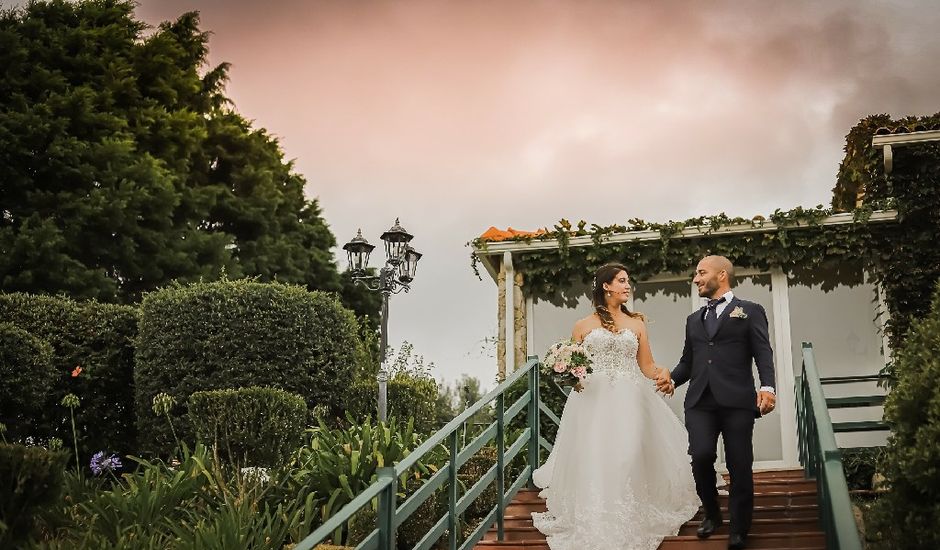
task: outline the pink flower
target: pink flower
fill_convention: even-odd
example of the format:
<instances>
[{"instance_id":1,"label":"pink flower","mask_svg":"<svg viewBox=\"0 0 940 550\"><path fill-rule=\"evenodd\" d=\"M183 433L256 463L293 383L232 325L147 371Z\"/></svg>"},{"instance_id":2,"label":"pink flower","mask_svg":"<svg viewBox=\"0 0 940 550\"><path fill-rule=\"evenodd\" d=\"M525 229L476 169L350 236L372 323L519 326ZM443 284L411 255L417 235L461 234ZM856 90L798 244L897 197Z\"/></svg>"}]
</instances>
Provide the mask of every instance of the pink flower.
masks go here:
<instances>
[{"instance_id":1,"label":"pink flower","mask_svg":"<svg viewBox=\"0 0 940 550\"><path fill-rule=\"evenodd\" d=\"M584 379L587 373L586 368L582 367L577 367L571 370L571 374L578 378L579 379Z\"/></svg>"},{"instance_id":2,"label":"pink flower","mask_svg":"<svg viewBox=\"0 0 940 550\"><path fill-rule=\"evenodd\" d=\"M565 371L566 370L566 366L561 362L556 362L553 367L553 370L557 373L561 373Z\"/></svg>"}]
</instances>

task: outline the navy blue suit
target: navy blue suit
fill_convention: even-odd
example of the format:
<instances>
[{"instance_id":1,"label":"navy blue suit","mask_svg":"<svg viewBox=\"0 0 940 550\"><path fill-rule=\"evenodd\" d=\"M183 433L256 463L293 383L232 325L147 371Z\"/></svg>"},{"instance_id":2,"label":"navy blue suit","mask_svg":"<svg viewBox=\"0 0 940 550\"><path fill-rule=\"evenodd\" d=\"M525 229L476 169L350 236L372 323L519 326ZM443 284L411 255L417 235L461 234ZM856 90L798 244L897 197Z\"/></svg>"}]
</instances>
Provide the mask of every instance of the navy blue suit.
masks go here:
<instances>
[{"instance_id":1,"label":"navy blue suit","mask_svg":"<svg viewBox=\"0 0 940 550\"><path fill-rule=\"evenodd\" d=\"M719 316L716 332L710 336L705 328L704 316L706 311L704 307L687 318L683 355L671 376L677 388L688 381L690 385L684 402L690 454L697 491L707 514L713 517L720 513L715 484L716 476L714 466L717 455L717 441L719 434L723 435L726 461L732 481L729 500L731 532L746 535L750 528L753 509L753 454L752 437L755 418L759 416L752 364L756 363L761 386L775 386L773 353L770 345L766 312L761 305L734 297Z\"/></svg>"}]
</instances>

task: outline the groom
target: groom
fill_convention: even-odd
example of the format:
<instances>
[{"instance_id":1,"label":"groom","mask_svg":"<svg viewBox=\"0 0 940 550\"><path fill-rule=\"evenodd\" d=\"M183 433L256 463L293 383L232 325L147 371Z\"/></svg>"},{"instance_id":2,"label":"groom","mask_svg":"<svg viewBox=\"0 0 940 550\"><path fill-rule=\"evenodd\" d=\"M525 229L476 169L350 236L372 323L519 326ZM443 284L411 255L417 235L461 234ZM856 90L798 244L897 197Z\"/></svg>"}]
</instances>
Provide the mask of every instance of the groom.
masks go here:
<instances>
[{"instance_id":1,"label":"groom","mask_svg":"<svg viewBox=\"0 0 940 550\"><path fill-rule=\"evenodd\" d=\"M767 316L762 306L736 297L731 290L735 269L727 257L707 256L698 263L693 281L701 297L709 298L707 305L687 318L683 355L672 373L657 380L657 387L668 395L688 380L690 384L684 403L693 475L705 515L697 534L699 538L708 538L723 524L716 486L717 439L720 433L724 439L725 455L731 481L729 502L730 522L729 549L743 549L751 524L754 499L752 473L753 454L752 437L755 418L773 411L775 403L773 353L769 342ZM756 363L761 385L755 392L751 361Z\"/></svg>"}]
</instances>

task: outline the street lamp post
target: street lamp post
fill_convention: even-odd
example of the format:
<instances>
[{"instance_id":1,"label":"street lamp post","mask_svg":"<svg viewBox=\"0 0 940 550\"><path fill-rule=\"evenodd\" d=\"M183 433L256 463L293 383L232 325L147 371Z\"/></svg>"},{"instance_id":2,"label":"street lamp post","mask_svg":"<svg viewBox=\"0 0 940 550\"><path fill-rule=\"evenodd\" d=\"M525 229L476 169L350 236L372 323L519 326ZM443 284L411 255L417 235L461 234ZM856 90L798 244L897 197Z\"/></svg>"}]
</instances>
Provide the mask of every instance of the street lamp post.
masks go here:
<instances>
[{"instance_id":1,"label":"street lamp post","mask_svg":"<svg viewBox=\"0 0 940 550\"><path fill-rule=\"evenodd\" d=\"M378 387L378 419L383 422L387 420L388 340L388 324L389 296L403 291L408 292L415 276L417 264L422 256L408 244L414 237L403 229L397 218L395 224L379 237L385 242L386 262L377 275L369 275L367 272L369 257L375 246L370 244L363 236L359 229L357 236L343 246L347 253L352 280L381 293L381 333L380 342L381 364L377 377Z\"/></svg>"}]
</instances>

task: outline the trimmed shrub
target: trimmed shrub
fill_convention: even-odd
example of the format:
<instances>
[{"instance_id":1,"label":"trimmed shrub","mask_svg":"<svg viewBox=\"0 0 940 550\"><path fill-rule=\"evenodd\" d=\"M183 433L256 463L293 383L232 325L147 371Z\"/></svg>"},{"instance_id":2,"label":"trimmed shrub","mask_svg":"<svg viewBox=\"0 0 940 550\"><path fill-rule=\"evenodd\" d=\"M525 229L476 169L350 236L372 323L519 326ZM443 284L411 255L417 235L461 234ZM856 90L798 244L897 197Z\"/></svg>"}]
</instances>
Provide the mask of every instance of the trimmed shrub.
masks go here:
<instances>
[{"instance_id":1,"label":"trimmed shrub","mask_svg":"<svg viewBox=\"0 0 940 550\"><path fill-rule=\"evenodd\" d=\"M0 444L0 548L17 547L13 544L27 539L33 526L35 514L44 507L54 503L58 498L61 491L63 476L68 454L61 451L50 451L42 447Z\"/></svg>"},{"instance_id":2,"label":"trimmed shrub","mask_svg":"<svg viewBox=\"0 0 940 550\"><path fill-rule=\"evenodd\" d=\"M196 392L191 395L188 404L188 413L198 441L214 447L221 458L231 465L272 467L283 464L300 445L308 408L302 397L274 388L250 387L233 390L219 390Z\"/></svg>"},{"instance_id":3,"label":"trimmed shrub","mask_svg":"<svg viewBox=\"0 0 940 550\"><path fill-rule=\"evenodd\" d=\"M398 527L398 547L410 549L415 547L434 526L447 511L447 494L444 489L450 484L446 483L441 488L437 490L416 509L414 513ZM406 486L405 494L409 497L422 487L426 480L409 477Z\"/></svg>"},{"instance_id":4,"label":"trimmed shrub","mask_svg":"<svg viewBox=\"0 0 940 550\"><path fill-rule=\"evenodd\" d=\"M134 341L136 337L138 316L136 308L90 301L78 302L66 298L13 293L0 295L0 317L51 345L51 363L55 373L55 381L42 400L43 413L33 416L27 428L31 435L43 439L55 436L67 441L72 439L68 411L58 404L64 395L72 393L81 398L81 407L76 412L80 451L86 457L99 450L132 451L136 449L136 434L133 410ZM75 377L76 367L82 367Z\"/></svg>"},{"instance_id":5,"label":"trimmed shrub","mask_svg":"<svg viewBox=\"0 0 940 550\"><path fill-rule=\"evenodd\" d=\"M458 478L468 490L492 468L497 462L497 449L493 447L484 447L468 459L461 467L458 472ZM497 503L497 489L495 479L483 491L467 508L464 518L467 523L477 525L491 510Z\"/></svg>"},{"instance_id":6,"label":"trimmed shrub","mask_svg":"<svg viewBox=\"0 0 940 550\"><path fill-rule=\"evenodd\" d=\"M894 358L896 384L885 402L885 418L893 427L881 466L889 491L876 501L871 513L872 529L867 530L886 548L940 548L940 479L940 385L935 383L940 377L940 283L934 292L930 311L927 316L912 323L910 332Z\"/></svg>"},{"instance_id":7,"label":"trimmed shrub","mask_svg":"<svg viewBox=\"0 0 940 550\"><path fill-rule=\"evenodd\" d=\"M151 410L153 397L162 391L173 397L178 406L170 413L184 440L193 433L185 412L189 396L197 391L259 386L275 387L302 396L311 410L318 405L333 417L341 416L348 389L365 355L358 339L356 318L332 294L308 291L299 286L241 280L174 286L147 294L142 301L135 376L137 417L143 449L165 453L174 444L167 421L154 415Z\"/></svg>"},{"instance_id":8,"label":"trimmed shrub","mask_svg":"<svg viewBox=\"0 0 940 550\"><path fill-rule=\"evenodd\" d=\"M56 372L52 365L52 348L47 342L10 323L0 323L0 421L7 426L8 433L5 437L12 441L19 440L33 434L32 429L36 419L41 417L44 404L56 379Z\"/></svg>"},{"instance_id":9,"label":"trimmed shrub","mask_svg":"<svg viewBox=\"0 0 940 550\"><path fill-rule=\"evenodd\" d=\"M426 435L432 434L439 428L437 424L436 405L438 397L438 384L433 378L421 376L417 377L404 373L398 373L387 381L388 416L404 419L414 419L415 432ZM359 380L349 390L348 412L357 421L369 418L375 418L377 413L378 382L374 380Z\"/></svg>"}]
</instances>

